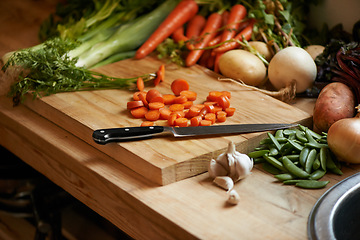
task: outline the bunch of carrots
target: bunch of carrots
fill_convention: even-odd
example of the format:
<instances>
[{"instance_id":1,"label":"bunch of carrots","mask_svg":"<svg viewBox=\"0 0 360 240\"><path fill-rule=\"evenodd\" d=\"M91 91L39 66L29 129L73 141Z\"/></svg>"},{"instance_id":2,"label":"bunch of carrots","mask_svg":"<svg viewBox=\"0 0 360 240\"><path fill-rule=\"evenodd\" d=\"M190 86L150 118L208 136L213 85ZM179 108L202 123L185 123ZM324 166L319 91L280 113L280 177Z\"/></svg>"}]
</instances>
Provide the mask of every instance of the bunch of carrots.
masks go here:
<instances>
[{"instance_id":1,"label":"bunch of carrots","mask_svg":"<svg viewBox=\"0 0 360 240\"><path fill-rule=\"evenodd\" d=\"M133 99L127 102L127 108L134 118L145 119L140 126L153 126L156 120L166 120L169 126L185 127L190 126L209 126L217 122L225 122L228 117L232 116L235 112L235 108L230 107L230 103L231 93L227 91L210 91L205 101L201 104L194 104L194 102L197 98L197 93L191 90L188 82L184 79L175 79L171 84L171 88L172 94L161 94L157 89L153 88L147 91L142 88L141 79L140 77L138 83L139 90L133 94Z\"/></svg>"},{"instance_id":2,"label":"bunch of carrots","mask_svg":"<svg viewBox=\"0 0 360 240\"><path fill-rule=\"evenodd\" d=\"M243 5L239 4L233 5L229 11L215 12L206 17L203 16L198 13L199 7L197 3L193 0L182 0L159 26L157 29L137 51L134 58L139 59L143 58L152 52L168 37L172 37L175 42L183 41L188 49L185 61L185 65L189 67L197 63L218 72L218 62L221 55L225 52L239 47L241 41L246 40L250 40L253 32L254 19L247 19L247 10Z\"/></svg>"}]
</instances>

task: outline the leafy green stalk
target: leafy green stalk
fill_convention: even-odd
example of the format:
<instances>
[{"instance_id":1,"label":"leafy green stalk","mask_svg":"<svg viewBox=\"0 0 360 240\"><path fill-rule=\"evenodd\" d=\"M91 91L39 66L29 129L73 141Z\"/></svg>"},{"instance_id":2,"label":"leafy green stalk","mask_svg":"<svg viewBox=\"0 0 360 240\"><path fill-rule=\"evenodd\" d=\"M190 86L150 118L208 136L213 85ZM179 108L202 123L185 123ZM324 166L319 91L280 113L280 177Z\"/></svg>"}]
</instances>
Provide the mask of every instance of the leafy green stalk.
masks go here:
<instances>
[{"instance_id":1,"label":"leafy green stalk","mask_svg":"<svg viewBox=\"0 0 360 240\"><path fill-rule=\"evenodd\" d=\"M76 60L69 57L67 53L79 44L71 40L64 40L56 38L43 43L44 47L36 49L26 49L18 51L12 55L2 69L4 71L10 71L14 68L21 68L22 72L18 78L12 86L8 95L13 98L14 104L17 104L22 101L27 93L32 93L34 98L62 92L77 91L105 89L128 89L135 88L136 84L136 80L139 76L132 78L117 78L111 77L80 67L76 67ZM153 74L146 74L141 76L147 83L156 76Z\"/></svg>"},{"instance_id":2,"label":"leafy green stalk","mask_svg":"<svg viewBox=\"0 0 360 240\"><path fill-rule=\"evenodd\" d=\"M142 43L146 41L149 37L156 29L159 25L166 17L175 7L179 1L167 0L153 11L145 15L141 16L134 20L132 22L130 27L120 28L107 40L97 44L84 54L79 56L79 59L77 65L82 66L86 68L90 68L97 63L115 53L128 51L133 50L139 47Z\"/></svg>"}]
</instances>

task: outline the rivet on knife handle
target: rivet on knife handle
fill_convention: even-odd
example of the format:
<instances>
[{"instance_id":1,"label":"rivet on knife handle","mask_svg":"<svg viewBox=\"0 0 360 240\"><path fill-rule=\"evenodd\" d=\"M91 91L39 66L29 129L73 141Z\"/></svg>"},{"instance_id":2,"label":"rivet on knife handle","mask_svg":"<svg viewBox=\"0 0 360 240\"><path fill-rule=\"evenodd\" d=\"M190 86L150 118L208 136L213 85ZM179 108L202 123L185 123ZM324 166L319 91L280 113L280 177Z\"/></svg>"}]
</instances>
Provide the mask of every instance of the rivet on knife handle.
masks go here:
<instances>
[{"instance_id":1,"label":"rivet on knife handle","mask_svg":"<svg viewBox=\"0 0 360 240\"><path fill-rule=\"evenodd\" d=\"M162 126L151 126L149 127L132 127L118 128L102 129L96 130L94 131L92 136L94 141L99 144L105 144L110 142L123 141L136 139L140 139L152 137L154 135L164 132L164 127Z\"/></svg>"}]
</instances>

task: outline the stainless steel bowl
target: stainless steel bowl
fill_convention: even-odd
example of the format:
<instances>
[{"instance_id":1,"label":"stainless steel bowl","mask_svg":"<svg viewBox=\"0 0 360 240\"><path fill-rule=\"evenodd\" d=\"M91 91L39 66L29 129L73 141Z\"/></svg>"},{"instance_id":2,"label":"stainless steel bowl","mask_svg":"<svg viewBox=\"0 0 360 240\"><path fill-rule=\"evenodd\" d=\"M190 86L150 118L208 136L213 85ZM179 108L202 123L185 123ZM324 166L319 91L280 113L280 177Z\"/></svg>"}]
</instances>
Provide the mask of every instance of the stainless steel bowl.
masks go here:
<instances>
[{"instance_id":1,"label":"stainless steel bowl","mask_svg":"<svg viewBox=\"0 0 360 240\"><path fill-rule=\"evenodd\" d=\"M310 240L329 240L336 239L340 240L345 239L360 239L360 172L347 178L335 185L326 192L323 195L316 203L310 213L308 221L308 236Z\"/></svg>"}]
</instances>

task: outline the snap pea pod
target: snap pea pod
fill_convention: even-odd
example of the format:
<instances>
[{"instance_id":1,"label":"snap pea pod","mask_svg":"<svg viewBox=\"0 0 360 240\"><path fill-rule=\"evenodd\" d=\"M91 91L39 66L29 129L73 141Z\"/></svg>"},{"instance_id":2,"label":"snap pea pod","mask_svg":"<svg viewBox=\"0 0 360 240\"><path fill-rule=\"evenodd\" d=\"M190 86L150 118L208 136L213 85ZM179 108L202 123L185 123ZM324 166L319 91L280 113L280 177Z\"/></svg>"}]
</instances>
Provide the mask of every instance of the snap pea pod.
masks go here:
<instances>
[{"instance_id":1,"label":"snap pea pod","mask_svg":"<svg viewBox=\"0 0 360 240\"><path fill-rule=\"evenodd\" d=\"M270 156L267 154L266 154L263 156L266 161L278 169L284 172L287 172L286 168L283 166L282 162L281 162L275 158L271 156Z\"/></svg>"},{"instance_id":2,"label":"snap pea pod","mask_svg":"<svg viewBox=\"0 0 360 240\"><path fill-rule=\"evenodd\" d=\"M307 127L305 130L305 135L308 141L309 142L305 143L305 146L314 148L318 148L320 149L322 147L328 147L328 145L326 144L321 144L314 139L309 129Z\"/></svg>"},{"instance_id":3,"label":"snap pea pod","mask_svg":"<svg viewBox=\"0 0 360 240\"><path fill-rule=\"evenodd\" d=\"M284 166L291 174L296 176L300 178L307 178L311 175L309 173L298 167L290 160L286 157L284 157L283 160L283 164Z\"/></svg>"},{"instance_id":4,"label":"snap pea pod","mask_svg":"<svg viewBox=\"0 0 360 240\"><path fill-rule=\"evenodd\" d=\"M308 142L308 139L306 137L304 132L299 129L296 129L296 131L295 135L298 140L304 143Z\"/></svg>"},{"instance_id":5,"label":"snap pea pod","mask_svg":"<svg viewBox=\"0 0 360 240\"><path fill-rule=\"evenodd\" d=\"M310 173L314 162L316 158L317 153L316 149L311 149L307 157L305 164L305 171L309 173Z\"/></svg>"},{"instance_id":6,"label":"snap pea pod","mask_svg":"<svg viewBox=\"0 0 360 240\"><path fill-rule=\"evenodd\" d=\"M317 180L323 177L326 173L326 171L319 169L317 170L312 173L311 172L310 179L315 180Z\"/></svg>"},{"instance_id":7,"label":"snap pea pod","mask_svg":"<svg viewBox=\"0 0 360 240\"><path fill-rule=\"evenodd\" d=\"M277 130L275 133L275 137L278 138L284 138L283 129L279 129L281 130Z\"/></svg>"},{"instance_id":8,"label":"snap pea pod","mask_svg":"<svg viewBox=\"0 0 360 240\"><path fill-rule=\"evenodd\" d=\"M323 188L330 182L328 181L309 180L299 180L295 185L298 187L309 189L316 189Z\"/></svg>"},{"instance_id":9,"label":"snap pea pod","mask_svg":"<svg viewBox=\"0 0 360 240\"><path fill-rule=\"evenodd\" d=\"M315 170L319 169L319 168L321 164L319 159L319 155L321 154L317 153L317 155L313 164L312 168Z\"/></svg>"},{"instance_id":10,"label":"snap pea pod","mask_svg":"<svg viewBox=\"0 0 360 240\"><path fill-rule=\"evenodd\" d=\"M280 151L281 147L280 142L279 144L278 140L273 136L274 135L269 132L267 133L269 138L270 138L272 142L275 146L278 151Z\"/></svg>"},{"instance_id":11,"label":"snap pea pod","mask_svg":"<svg viewBox=\"0 0 360 240\"><path fill-rule=\"evenodd\" d=\"M305 166L306 160L310 151L310 149L308 147L304 147L301 151L299 157L299 159L300 165L304 167Z\"/></svg>"},{"instance_id":12,"label":"snap pea pod","mask_svg":"<svg viewBox=\"0 0 360 240\"><path fill-rule=\"evenodd\" d=\"M274 175L274 177L283 182L283 181L292 180L296 177L290 173L284 173L280 174Z\"/></svg>"},{"instance_id":13,"label":"snap pea pod","mask_svg":"<svg viewBox=\"0 0 360 240\"><path fill-rule=\"evenodd\" d=\"M288 141L293 147L299 151L300 151L305 147L301 145L295 141L289 139Z\"/></svg>"},{"instance_id":14,"label":"snap pea pod","mask_svg":"<svg viewBox=\"0 0 360 240\"><path fill-rule=\"evenodd\" d=\"M263 150L254 151L249 153L248 156L251 158L258 158L263 156L268 153L269 153L270 150L266 149L261 149Z\"/></svg>"},{"instance_id":15,"label":"snap pea pod","mask_svg":"<svg viewBox=\"0 0 360 240\"><path fill-rule=\"evenodd\" d=\"M265 163L262 163L262 168L267 172L274 175L277 175L282 173L282 171L275 167L271 164L267 162L263 162Z\"/></svg>"},{"instance_id":16,"label":"snap pea pod","mask_svg":"<svg viewBox=\"0 0 360 240\"><path fill-rule=\"evenodd\" d=\"M319 157L321 166L324 171L326 171L327 153L328 149L324 147L323 146L320 150L320 152Z\"/></svg>"}]
</instances>

